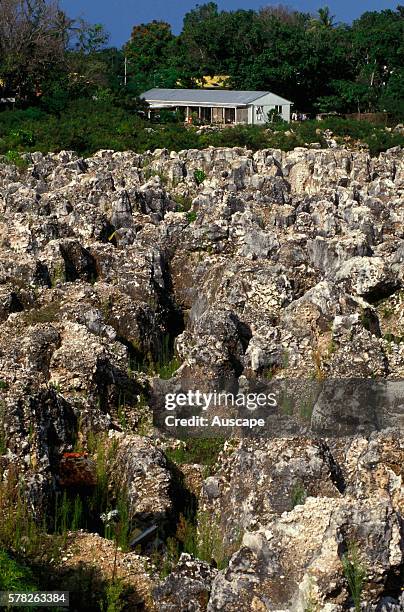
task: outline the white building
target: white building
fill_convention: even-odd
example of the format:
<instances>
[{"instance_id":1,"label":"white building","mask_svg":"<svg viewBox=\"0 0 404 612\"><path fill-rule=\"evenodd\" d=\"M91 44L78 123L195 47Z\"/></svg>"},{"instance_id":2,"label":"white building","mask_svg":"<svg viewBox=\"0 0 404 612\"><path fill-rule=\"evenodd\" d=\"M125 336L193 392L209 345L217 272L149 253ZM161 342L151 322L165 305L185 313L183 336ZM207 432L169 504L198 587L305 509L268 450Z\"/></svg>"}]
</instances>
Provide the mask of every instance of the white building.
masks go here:
<instances>
[{"instance_id":1,"label":"white building","mask_svg":"<svg viewBox=\"0 0 404 612\"><path fill-rule=\"evenodd\" d=\"M275 109L285 121L290 121L292 102L270 92L264 91L243 91L218 89L214 90L206 89L167 89L153 88L139 96L148 102L150 109L185 109L185 117L188 122L191 117L196 115L202 122L222 124L254 124L261 125L267 122L269 110Z\"/></svg>"}]
</instances>

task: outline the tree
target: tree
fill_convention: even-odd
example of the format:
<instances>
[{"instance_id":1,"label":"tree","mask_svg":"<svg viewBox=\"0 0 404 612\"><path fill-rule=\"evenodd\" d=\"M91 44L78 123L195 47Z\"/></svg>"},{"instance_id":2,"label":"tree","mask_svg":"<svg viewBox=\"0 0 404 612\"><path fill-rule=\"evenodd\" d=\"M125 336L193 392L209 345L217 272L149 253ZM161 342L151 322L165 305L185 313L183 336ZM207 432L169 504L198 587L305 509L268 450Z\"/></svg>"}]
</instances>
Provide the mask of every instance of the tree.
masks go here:
<instances>
[{"instance_id":1,"label":"tree","mask_svg":"<svg viewBox=\"0 0 404 612\"><path fill-rule=\"evenodd\" d=\"M80 18L72 29L74 33L74 38L70 43L75 50L87 55L93 54L102 50L109 40L109 35L102 24L90 24Z\"/></svg>"},{"instance_id":2,"label":"tree","mask_svg":"<svg viewBox=\"0 0 404 612\"><path fill-rule=\"evenodd\" d=\"M335 16L331 15L329 7L326 7L318 9L318 21L321 27L328 29L330 29L334 26L334 22Z\"/></svg>"},{"instance_id":3,"label":"tree","mask_svg":"<svg viewBox=\"0 0 404 612\"><path fill-rule=\"evenodd\" d=\"M170 54L176 40L171 31L171 26L167 23L160 21L153 21L147 24L141 24L133 28L131 38L124 47L124 53L127 59L127 63L131 86L136 93L139 93L150 87L163 84L162 80L159 76L159 72L166 67L169 62Z\"/></svg>"},{"instance_id":4,"label":"tree","mask_svg":"<svg viewBox=\"0 0 404 612\"><path fill-rule=\"evenodd\" d=\"M263 20L274 17L282 22L287 23L292 25L296 25L302 22L302 18L308 18L305 15L282 4L267 6L259 10L259 17Z\"/></svg>"},{"instance_id":5,"label":"tree","mask_svg":"<svg viewBox=\"0 0 404 612\"><path fill-rule=\"evenodd\" d=\"M135 27L131 39L124 50L127 55L132 88L137 92L152 87L195 86L196 80L208 75L229 75L232 88L270 90L292 100L299 109L311 112L318 109L337 110L341 112L364 111L397 105L400 89L398 78L400 66L404 65L403 27L404 7L400 5L397 10L366 13L351 26L336 23L328 7L320 8L316 19L309 14L291 10L282 5L265 7L257 12L252 10L219 11L216 2L206 2L185 14L182 33L175 38L167 24L156 22Z\"/></svg>"},{"instance_id":6,"label":"tree","mask_svg":"<svg viewBox=\"0 0 404 612\"><path fill-rule=\"evenodd\" d=\"M404 120L404 68L395 68L392 72L386 85L383 90L378 103L379 110L391 113L397 120L402 121Z\"/></svg>"},{"instance_id":7,"label":"tree","mask_svg":"<svg viewBox=\"0 0 404 612\"><path fill-rule=\"evenodd\" d=\"M403 7L399 6L396 11L388 10L377 12L367 12L354 22L349 32L350 40L344 52L345 58L348 68L344 78L337 78L333 73L331 96L339 100L338 105L346 111L367 112L385 108L391 112L400 108L400 90L399 77L404 61L404 45L400 42L404 40L404 14Z\"/></svg>"},{"instance_id":8,"label":"tree","mask_svg":"<svg viewBox=\"0 0 404 612\"><path fill-rule=\"evenodd\" d=\"M182 52L180 58L182 69L189 75L199 78L208 74L216 74L221 71L218 66L218 56L221 45L222 38L219 26L219 15L217 6L213 1L199 6L184 15L183 28L180 38L180 49Z\"/></svg>"},{"instance_id":9,"label":"tree","mask_svg":"<svg viewBox=\"0 0 404 612\"><path fill-rule=\"evenodd\" d=\"M133 28L130 41L126 45L124 50L133 67L140 71L151 72L160 67L167 57L169 51L170 45L173 41L174 37L171 31L171 26L167 23L160 21L152 21L151 23L138 25Z\"/></svg>"},{"instance_id":10,"label":"tree","mask_svg":"<svg viewBox=\"0 0 404 612\"><path fill-rule=\"evenodd\" d=\"M395 68L401 68L404 64L404 15L399 6L397 11L387 10L379 12L367 12L354 22L352 27L353 43L355 51L356 70L358 77L369 83L370 88L379 88L388 81L389 76Z\"/></svg>"},{"instance_id":11,"label":"tree","mask_svg":"<svg viewBox=\"0 0 404 612\"><path fill-rule=\"evenodd\" d=\"M73 23L71 30L71 38L67 55L68 74L67 87L71 96L76 97L91 96L96 94L97 90L102 89L108 89L110 85L110 66L104 52L104 48L109 38L109 35L101 24L89 24L81 19Z\"/></svg>"},{"instance_id":12,"label":"tree","mask_svg":"<svg viewBox=\"0 0 404 612\"><path fill-rule=\"evenodd\" d=\"M59 8L57 3L49 3L44 0L0 0L0 77L3 95L10 96L15 96L21 100L35 99L41 92L42 84L52 70L60 70L65 60L65 53L68 43L71 22Z\"/></svg>"}]
</instances>

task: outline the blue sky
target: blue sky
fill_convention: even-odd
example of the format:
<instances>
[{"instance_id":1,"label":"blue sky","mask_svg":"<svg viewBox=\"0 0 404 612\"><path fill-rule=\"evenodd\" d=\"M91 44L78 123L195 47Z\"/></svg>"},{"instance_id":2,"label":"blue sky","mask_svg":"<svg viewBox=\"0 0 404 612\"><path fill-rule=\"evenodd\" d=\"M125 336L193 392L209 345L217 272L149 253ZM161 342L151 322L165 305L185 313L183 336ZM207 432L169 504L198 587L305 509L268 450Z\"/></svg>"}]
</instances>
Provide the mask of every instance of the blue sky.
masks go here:
<instances>
[{"instance_id":1,"label":"blue sky","mask_svg":"<svg viewBox=\"0 0 404 612\"><path fill-rule=\"evenodd\" d=\"M110 34L110 44L119 47L129 39L133 24L146 23L154 19L168 21L176 34L181 30L183 15L198 3L203 4L205 0L131 0L61 0L61 5L70 17L81 17L92 23L102 23ZM363 0L359 2L352 0L292 0L282 2L292 8L307 12L315 12L320 7L328 5L332 14L336 16L337 21L349 22L361 15L364 11L380 10L388 8L395 9L400 4L399 0L388 1L384 0ZM279 4L279 2L270 3L263 0L217 0L218 7L223 10L248 9L258 9L266 5Z\"/></svg>"}]
</instances>

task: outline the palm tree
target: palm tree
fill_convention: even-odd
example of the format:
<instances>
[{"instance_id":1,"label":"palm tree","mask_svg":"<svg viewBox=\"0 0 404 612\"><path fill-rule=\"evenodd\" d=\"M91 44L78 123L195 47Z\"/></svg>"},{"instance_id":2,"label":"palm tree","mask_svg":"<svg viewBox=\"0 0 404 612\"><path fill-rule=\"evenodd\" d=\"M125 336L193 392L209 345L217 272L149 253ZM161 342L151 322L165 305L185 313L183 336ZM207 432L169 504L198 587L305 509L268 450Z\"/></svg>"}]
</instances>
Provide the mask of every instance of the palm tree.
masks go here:
<instances>
[{"instance_id":1,"label":"palm tree","mask_svg":"<svg viewBox=\"0 0 404 612\"><path fill-rule=\"evenodd\" d=\"M331 29L335 24L334 25L334 20L335 16L330 14L330 10L329 7L326 7L318 9L318 22L320 26L327 29Z\"/></svg>"}]
</instances>

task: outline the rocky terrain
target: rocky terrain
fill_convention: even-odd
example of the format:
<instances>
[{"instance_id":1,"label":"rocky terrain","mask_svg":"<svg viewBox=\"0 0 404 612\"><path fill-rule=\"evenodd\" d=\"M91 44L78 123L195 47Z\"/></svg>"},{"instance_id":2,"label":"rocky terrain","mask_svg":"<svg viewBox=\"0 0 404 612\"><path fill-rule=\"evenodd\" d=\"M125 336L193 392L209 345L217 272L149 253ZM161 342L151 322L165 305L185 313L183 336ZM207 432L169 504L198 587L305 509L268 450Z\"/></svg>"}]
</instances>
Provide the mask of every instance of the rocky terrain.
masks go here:
<instances>
[{"instance_id":1,"label":"rocky terrain","mask_svg":"<svg viewBox=\"0 0 404 612\"><path fill-rule=\"evenodd\" d=\"M174 611L285 611L404 610L403 436L404 418L404 169L402 149L396 148L371 159L367 153L340 149L279 151L212 148L171 153L163 149L148 153L101 151L86 160L71 152L27 155L28 170L0 163L0 465L4 486L13 470L24 484L24 499L33 517L50 516L55 492L96 486L94 436L103 435L113 450L107 468L110 491L126 491L130 518L138 533L157 525L159 532L158 559L149 547L136 547L136 552L119 552L120 577L138 591L127 609ZM196 385L228 377L238 380L369 380L394 385L395 395L386 418L379 419L370 432L341 430L338 438L331 435L342 419L327 420L323 402L303 413L313 430L279 430L279 436L229 440L209 470L189 460L176 466L173 451L186 443L170 440L152 426L148 398L155 377L192 378ZM114 545L97 535L80 532L78 546L60 560L55 572L62 576L76 563L114 566ZM190 503L196 512L199 557L180 545L181 557L162 574L160 567ZM363 400L350 415L359 426L368 413L368 400Z\"/></svg>"}]
</instances>

